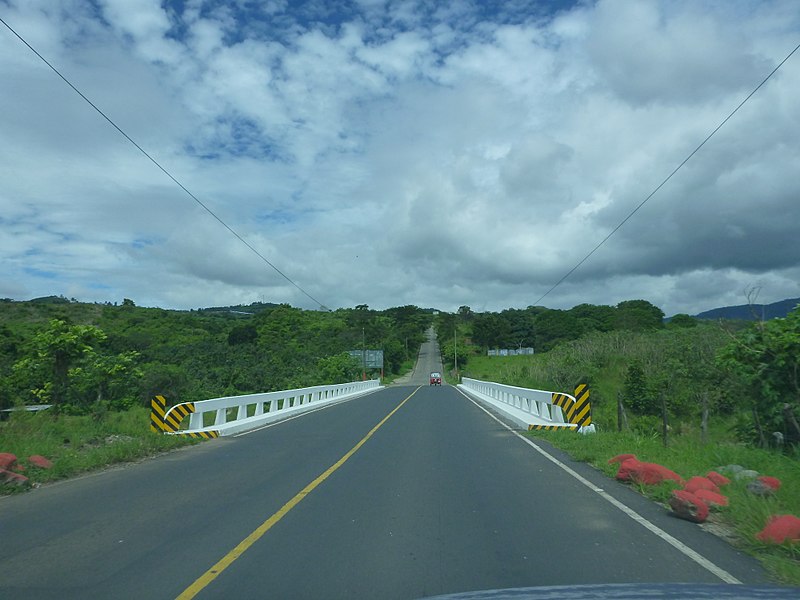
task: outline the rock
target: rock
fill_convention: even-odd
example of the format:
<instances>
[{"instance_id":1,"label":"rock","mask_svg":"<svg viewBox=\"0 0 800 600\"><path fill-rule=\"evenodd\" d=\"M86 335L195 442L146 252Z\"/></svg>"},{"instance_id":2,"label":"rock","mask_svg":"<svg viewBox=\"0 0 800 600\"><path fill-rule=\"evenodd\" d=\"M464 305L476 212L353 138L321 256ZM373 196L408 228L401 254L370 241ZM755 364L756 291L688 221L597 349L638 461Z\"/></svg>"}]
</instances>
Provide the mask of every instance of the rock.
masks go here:
<instances>
[{"instance_id":1,"label":"rock","mask_svg":"<svg viewBox=\"0 0 800 600\"><path fill-rule=\"evenodd\" d=\"M28 485L29 479L23 475L4 469L0 469L0 483L10 486L23 486Z\"/></svg>"},{"instance_id":2,"label":"rock","mask_svg":"<svg viewBox=\"0 0 800 600\"><path fill-rule=\"evenodd\" d=\"M750 482L747 486L747 490L751 493L757 496L766 497L774 495L776 490L772 487L759 479L757 479Z\"/></svg>"},{"instance_id":3,"label":"rock","mask_svg":"<svg viewBox=\"0 0 800 600\"><path fill-rule=\"evenodd\" d=\"M719 467L715 471L720 471L734 475L744 470L743 466L736 464L733 464L725 466Z\"/></svg>"},{"instance_id":4,"label":"rock","mask_svg":"<svg viewBox=\"0 0 800 600\"><path fill-rule=\"evenodd\" d=\"M685 484L684 489L687 491L694 493L699 490L702 489L708 490L719 494L719 488L714 482L707 478L696 476L689 479L689 481Z\"/></svg>"},{"instance_id":5,"label":"rock","mask_svg":"<svg viewBox=\"0 0 800 600\"><path fill-rule=\"evenodd\" d=\"M608 460L608 464L621 463L629 459L636 459L636 456L633 454L620 454Z\"/></svg>"},{"instance_id":6,"label":"rock","mask_svg":"<svg viewBox=\"0 0 800 600\"><path fill-rule=\"evenodd\" d=\"M30 464L40 468L48 469L52 468L53 464L50 460L40 455L33 455L28 458L28 461Z\"/></svg>"},{"instance_id":7,"label":"rock","mask_svg":"<svg viewBox=\"0 0 800 600\"><path fill-rule=\"evenodd\" d=\"M631 481L645 485L655 485L669 479L673 481L682 482L680 475L662 465L655 463L646 463L641 461L633 454L619 454L607 462L610 464L619 463L619 468L616 476L619 481Z\"/></svg>"},{"instance_id":8,"label":"rock","mask_svg":"<svg viewBox=\"0 0 800 600\"><path fill-rule=\"evenodd\" d=\"M637 459L631 455L629 458L622 458L615 478L620 481L630 481L631 479L632 470L638 468L642 463ZM615 457L612 461L619 459L625 455L620 455L620 457Z\"/></svg>"},{"instance_id":9,"label":"rock","mask_svg":"<svg viewBox=\"0 0 800 600\"><path fill-rule=\"evenodd\" d=\"M621 481L631 481L646 485L655 485L666 480L671 480L682 483L681 477L664 466L654 463L644 463L633 457L623 459L617 473L616 478ZM626 456L627 455L621 455L613 460Z\"/></svg>"},{"instance_id":10,"label":"rock","mask_svg":"<svg viewBox=\"0 0 800 600\"><path fill-rule=\"evenodd\" d=\"M694 494L685 490L673 490L669 503L671 508L678 517L694 522L699 523L705 522L708 518L709 510L707 504L701 499Z\"/></svg>"},{"instance_id":11,"label":"rock","mask_svg":"<svg viewBox=\"0 0 800 600\"><path fill-rule=\"evenodd\" d=\"M4 470L11 469L17 461L16 455L9 453L0 453L0 469Z\"/></svg>"},{"instance_id":12,"label":"rock","mask_svg":"<svg viewBox=\"0 0 800 600\"><path fill-rule=\"evenodd\" d=\"M781 481L775 477L767 476L760 476L756 479L765 485L771 488L776 492L780 489L781 485Z\"/></svg>"},{"instance_id":13,"label":"rock","mask_svg":"<svg viewBox=\"0 0 800 600\"><path fill-rule=\"evenodd\" d=\"M719 487L730 484L730 479L719 473L715 471L710 471L705 477L711 481Z\"/></svg>"},{"instance_id":14,"label":"rock","mask_svg":"<svg viewBox=\"0 0 800 600\"><path fill-rule=\"evenodd\" d=\"M800 519L793 515L774 515L769 519L767 524L763 530L756 535L757 539L764 542L781 544L785 542L796 542L800 541Z\"/></svg>"},{"instance_id":15,"label":"rock","mask_svg":"<svg viewBox=\"0 0 800 600\"><path fill-rule=\"evenodd\" d=\"M705 502L710 507L721 507L728 506L729 503L728 498L718 493L705 489L700 489L693 493L698 498Z\"/></svg>"},{"instance_id":16,"label":"rock","mask_svg":"<svg viewBox=\"0 0 800 600\"><path fill-rule=\"evenodd\" d=\"M640 468L633 473L633 478L636 482L648 485L655 485L666 480L671 480L682 484L682 478L676 473L664 466L656 463L642 463Z\"/></svg>"},{"instance_id":17,"label":"rock","mask_svg":"<svg viewBox=\"0 0 800 600\"><path fill-rule=\"evenodd\" d=\"M758 471L745 469L734 473L734 479L739 480L751 479L755 479L759 475Z\"/></svg>"}]
</instances>

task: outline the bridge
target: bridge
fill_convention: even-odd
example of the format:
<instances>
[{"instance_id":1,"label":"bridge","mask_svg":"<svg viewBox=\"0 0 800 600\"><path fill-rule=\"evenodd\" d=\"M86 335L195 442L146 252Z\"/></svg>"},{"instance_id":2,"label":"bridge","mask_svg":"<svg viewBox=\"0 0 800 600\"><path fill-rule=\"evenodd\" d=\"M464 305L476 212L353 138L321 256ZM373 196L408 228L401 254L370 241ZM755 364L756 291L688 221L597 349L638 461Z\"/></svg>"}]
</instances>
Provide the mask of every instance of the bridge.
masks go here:
<instances>
[{"instance_id":1,"label":"bridge","mask_svg":"<svg viewBox=\"0 0 800 600\"><path fill-rule=\"evenodd\" d=\"M217 439L139 463L111 469L0 500L0 598L372 598L405 599L483 589L601 583L690 582L698 584L728 582L763 583L768 578L759 565L718 538L685 521L670 517L664 509L538 440L521 434L518 421L478 396L492 394L449 385L427 386L428 372L442 369L435 338L422 346L416 370L398 384L364 391L328 404L311 390L277 402L275 397L248 402L243 409L217 405L185 414L208 413L194 424L222 431L229 424L296 407L297 412L244 429L232 427ZM504 390L514 409L543 416L539 399ZM550 402L547 415L552 421L559 413Z\"/></svg>"}]
</instances>

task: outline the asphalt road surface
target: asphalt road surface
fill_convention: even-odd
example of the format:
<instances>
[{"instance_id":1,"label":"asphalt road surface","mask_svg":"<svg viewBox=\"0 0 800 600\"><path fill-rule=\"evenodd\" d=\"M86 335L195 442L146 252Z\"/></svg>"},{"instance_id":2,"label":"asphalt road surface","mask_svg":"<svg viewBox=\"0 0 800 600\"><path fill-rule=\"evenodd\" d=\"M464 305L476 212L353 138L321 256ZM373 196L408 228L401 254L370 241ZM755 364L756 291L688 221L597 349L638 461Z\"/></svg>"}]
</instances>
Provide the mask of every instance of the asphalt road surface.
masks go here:
<instances>
[{"instance_id":1,"label":"asphalt road surface","mask_svg":"<svg viewBox=\"0 0 800 600\"><path fill-rule=\"evenodd\" d=\"M0 598L354 598L405 599L479 589L595 583L654 582L720 583L720 576L701 564L705 560L743 583L764 583L768 579L756 562L693 524L680 520L621 485L537 442L538 446L586 479L585 484L522 440L453 387L426 385L397 386L235 438L218 439L147 461L0 499ZM650 529L610 503L604 493L628 506ZM653 531L668 534L691 550L681 551ZM427 378L430 362L421 371Z\"/></svg>"},{"instance_id":2,"label":"asphalt road surface","mask_svg":"<svg viewBox=\"0 0 800 600\"><path fill-rule=\"evenodd\" d=\"M427 339L421 346L415 366L411 373L396 380L394 385L429 385L430 377L430 373L435 372L443 373L443 366L439 346L433 328L430 328L427 333Z\"/></svg>"}]
</instances>

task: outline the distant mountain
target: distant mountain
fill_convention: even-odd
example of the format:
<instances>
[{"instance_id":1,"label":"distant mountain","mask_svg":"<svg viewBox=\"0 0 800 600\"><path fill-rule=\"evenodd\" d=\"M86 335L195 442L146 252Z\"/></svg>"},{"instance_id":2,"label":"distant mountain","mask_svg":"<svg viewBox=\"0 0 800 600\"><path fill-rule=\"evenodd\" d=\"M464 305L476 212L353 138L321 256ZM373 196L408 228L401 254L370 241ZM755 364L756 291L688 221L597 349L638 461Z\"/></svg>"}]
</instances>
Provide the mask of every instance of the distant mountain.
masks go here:
<instances>
[{"instance_id":1,"label":"distant mountain","mask_svg":"<svg viewBox=\"0 0 800 600\"><path fill-rule=\"evenodd\" d=\"M716 319L747 320L753 321L760 320L767 320L775 318L783 318L800 303L800 298L781 300L771 304L760 304L731 306L712 309L695 315L696 319L718 320Z\"/></svg>"}]
</instances>

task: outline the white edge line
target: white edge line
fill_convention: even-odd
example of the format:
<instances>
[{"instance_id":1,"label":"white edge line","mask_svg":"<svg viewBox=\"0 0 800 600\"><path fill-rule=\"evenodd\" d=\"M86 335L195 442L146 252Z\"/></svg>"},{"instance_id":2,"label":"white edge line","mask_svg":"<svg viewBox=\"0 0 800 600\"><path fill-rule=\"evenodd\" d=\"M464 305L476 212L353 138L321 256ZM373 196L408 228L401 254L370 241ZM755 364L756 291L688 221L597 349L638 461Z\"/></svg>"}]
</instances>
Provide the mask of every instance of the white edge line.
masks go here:
<instances>
[{"instance_id":1,"label":"white edge line","mask_svg":"<svg viewBox=\"0 0 800 600\"><path fill-rule=\"evenodd\" d=\"M733 584L742 584L742 582L726 571L657 526L649 521L615 498L583 477L572 469L551 455L531 440L507 425L459 388L456 388L461 394L501 425L550 461L624 513L633 520L641 525L672 546L702 567L726 583Z\"/></svg>"}]
</instances>

